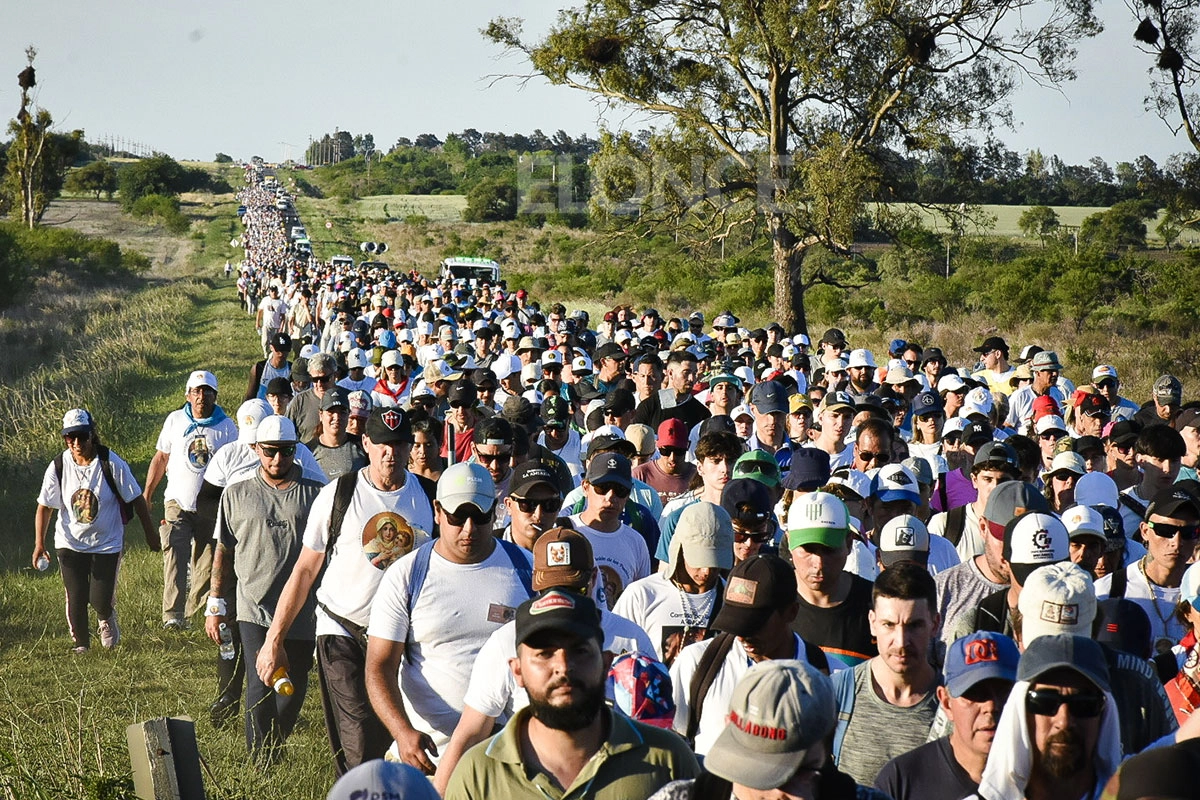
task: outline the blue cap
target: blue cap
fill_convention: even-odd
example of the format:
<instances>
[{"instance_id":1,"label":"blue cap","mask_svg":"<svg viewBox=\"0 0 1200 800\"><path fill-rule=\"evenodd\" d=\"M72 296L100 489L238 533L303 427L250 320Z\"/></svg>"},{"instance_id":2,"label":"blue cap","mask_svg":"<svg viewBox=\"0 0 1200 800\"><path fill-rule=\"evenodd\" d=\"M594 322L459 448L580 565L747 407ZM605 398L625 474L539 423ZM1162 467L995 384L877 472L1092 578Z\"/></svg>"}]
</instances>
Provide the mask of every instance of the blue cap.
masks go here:
<instances>
[{"instance_id":1,"label":"blue cap","mask_svg":"<svg viewBox=\"0 0 1200 800\"><path fill-rule=\"evenodd\" d=\"M759 414L788 413L788 404L785 389L780 383L772 380L755 384L750 394L750 402Z\"/></svg>"},{"instance_id":2,"label":"blue cap","mask_svg":"<svg viewBox=\"0 0 1200 800\"><path fill-rule=\"evenodd\" d=\"M831 475L830 455L826 451L813 447L800 447L792 450L789 470L782 480L782 486L787 489L806 491L813 491L827 484Z\"/></svg>"},{"instance_id":3,"label":"blue cap","mask_svg":"<svg viewBox=\"0 0 1200 800\"><path fill-rule=\"evenodd\" d=\"M894 339L889 343L888 350L889 354L893 356L897 356L902 353L908 348L908 343L902 339Z\"/></svg>"},{"instance_id":4,"label":"blue cap","mask_svg":"<svg viewBox=\"0 0 1200 800\"><path fill-rule=\"evenodd\" d=\"M912 411L915 416L930 416L942 413L944 408L944 404L938 393L934 391L925 390L917 394L912 403Z\"/></svg>"},{"instance_id":5,"label":"blue cap","mask_svg":"<svg viewBox=\"0 0 1200 800\"><path fill-rule=\"evenodd\" d=\"M1013 682L1017 681L1017 669L1021 654L1013 640L999 633L988 631L979 631L957 639L951 644L946 653L944 672L946 690L954 697L960 697L972 687L983 680L998 679Z\"/></svg>"}]
</instances>

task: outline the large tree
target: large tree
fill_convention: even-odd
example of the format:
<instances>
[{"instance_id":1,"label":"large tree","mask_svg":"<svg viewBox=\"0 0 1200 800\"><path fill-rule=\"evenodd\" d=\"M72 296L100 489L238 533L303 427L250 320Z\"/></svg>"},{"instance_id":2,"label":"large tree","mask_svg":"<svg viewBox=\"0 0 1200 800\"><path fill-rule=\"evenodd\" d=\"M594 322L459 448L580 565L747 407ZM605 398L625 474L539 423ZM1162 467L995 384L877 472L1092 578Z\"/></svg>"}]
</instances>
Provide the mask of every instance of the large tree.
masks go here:
<instances>
[{"instance_id":1,"label":"large tree","mask_svg":"<svg viewBox=\"0 0 1200 800\"><path fill-rule=\"evenodd\" d=\"M1070 80L1074 41L1099 31L1090 0L756 0L588 0L583 6L562 11L550 31L538 40L525 39L519 18L495 18L483 33L495 42L525 54L535 71L552 82L589 92L609 107L640 112L665 122L676 142L696 144L698 153L719 153L720 161L699 170L701 186L684 200L727 227L737 223L726 214L742 212L765 224L773 247L777 320L795 331L806 328L804 291L816 282L838 282L838 276L823 269L810 274L803 268L806 254L819 245L849 256L853 221L887 183L886 149L927 150L1009 118L1008 100L1021 73L1039 82ZM672 212L665 224L677 224L681 216Z\"/></svg>"}]
</instances>

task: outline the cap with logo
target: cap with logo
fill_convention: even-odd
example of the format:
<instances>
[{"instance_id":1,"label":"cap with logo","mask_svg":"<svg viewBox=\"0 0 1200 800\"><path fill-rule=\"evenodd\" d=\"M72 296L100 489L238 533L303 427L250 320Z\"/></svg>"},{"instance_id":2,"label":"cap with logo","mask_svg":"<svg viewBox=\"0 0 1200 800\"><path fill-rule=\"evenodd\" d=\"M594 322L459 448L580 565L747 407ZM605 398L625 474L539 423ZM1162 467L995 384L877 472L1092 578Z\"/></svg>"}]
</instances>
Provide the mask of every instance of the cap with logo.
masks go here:
<instances>
[{"instance_id":1,"label":"cap with logo","mask_svg":"<svg viewBox=\"0 0 1200 800\"><path fill-rule=\"evenodd\" d=\"M1170 374L1160 376L1155 382L1153 388L1153 394L1156 401L1162 405L1178 405L1182 399L1182 385L1178 378Z\"/></svg>"},{"instance_id":2,"label":"cap with logo","mask_svg":"<svg viewBox=\"0 0 1200 800\"><path fill-rule=\"evenodd\" d=\"M780 383L772 380L757 383L752 389L750 395L750 404L761 414L782 413L786 414L788 410L786 395L784 388Z\"/></svg>"},{"instance_id":3,"label":"cap with logo","mask_svg":"<svg viewBox=\"0 0 1200 800\"><path fill-rule=\"evenodd\" d=\"M756 525L774 519L771 496L767 488L761 482L747 478L736 478L727 482L722 492L721 506L732 519L744 525Z\"/></svg>"},{"instance_id":4,"label":"cap with logo","mask_svg":"<svg viewBox=\"0 0 1200 800\"><path fill-rule=\"evenodd\" d=\"M917 517L905 514L894 517L885 524L880 532L878 555L884 567L891 567L903 561L911 561L926 567L928 561L930 546L930 537L926 525Z\"/></svg>"},{"instance_id":5,"label":"cap with logo","mask_svg":"<svg viewBox=\"0 0 1200 800\"><path fill-rule=\"evenodd\" d=\"M836 549L844 547L849 530L849 515L844 502L836 496L827 492L815 491L795 499L789 508L787 520L787 540L789 551L807 545L820 545Z\"/></svg>"},{"instance_id":6,"label":"cap with logo","mask_svg":"<svg viewBox=\"0 0 1200 800\"><path fill-rule=\"evenodd\" d=\"M916 395L912 404L912 411L915 416L934 416L942 413L944 409L944 405L939 395L935 392L928 390L924 390Z\"/></svg>"},{"instance_id":7,"label":"cap with logo","mask_svg":"<svg viewBox=\"0 0 1200 800\"><path fill-rule=\"evenodd\" d=\"M582 533L566 528L552 528L539 535L533 544L533 565L532 588L536 593L552 587L564 587L581 591L586 589L594 570L594 554L590 543Z\"/></svg>"},{"instance_id":8,"label":"cap with logo","mask_svg":"<svg viewBox=\"0 0 1200 800\"><path fill-rule=\"evenodd\" d=\"M378 759L374 759L352 768L339 778L326 796L326 800L365 800L369 798L403 798L407 800L441 800L428 778L419 770L406 764Z\"/></svg>"},{"instance_id":9,"label":"cap with logo","mask_svg":"<svg viewBox=\"0 0 1200 800\"><path fill-rule=\"evenodd\" d=\"M1015 683L1020 653L1012 639L1000 633L989 631L979 631L957 639L947 649L944 668L945 686L952 697L960 697L973 687L984 680L997 679L1011 683Z\"/></svg>"},{"instance_id":10,"label":"cap with logo","mask_svg":"<svg viewBox=\"0 0 1200 800\"><path fill-rule=\"evenodd\" d=\"M810 748L826 739L836 723L836 704L831 680L806 662L795 660L768 660L752 666L736 684L729 704L728 723L714 742L705 759L705 769L720 778L760 791L774 790L786 784L798 770Z\"/></svg>"},{"instance_id":11,"label":"cap with logo","mask_svg":"<svg viewBox=\"0 0 1200 800\"><path fill-rule=\"evenodd\" d=\"M509 492L512 497L525 499L535 487L544 485L558 492L558 480L553 472L541 462L532 460L523 462L513 469Z\"/></svg>"},{"instance_id":12,"label":"cap with logo","mask_svg":"<svg viewBox=\"0 0 1200 800\"><path fill-rule=\"evenodd\" d=\"M1030 511L1035 511L1048 514L1051 510L1045 497L1034 485L1018 481L1007 481L994 488L985 505L984 518L990 523L989 528L993 538L1004 540L1004 527L1015 517Z\"/></svg>"},{"instance_id":13,"label":"cap with logo","mask_svg":"<svg viewBox=\"0 0 1200 800\"><path fill-rule=\"evenodd\" d=\"M661 448L673 448L687 450L689 445L686 424L680 418L668 418L659 425L657 432L657 445Z\"/></svg>"},{"instance_id":14,"label":"cap with logo","mask_svg":"<svg viewBox=\"0 0 1200 800\"><path fill-rule=\"evenodd\" d=\"M962 431L962 440L964 444L973 445L977 447L993 440L994 433L991 425L983 421L969 421L964 427Z\"/></svg>"},{"instance_id":15,"label":"cap with logo","mask_svg":"<svg viewBox=\"0 0 1200 800\"><path fill-rule=\"evenodd\" d=\"M920 496L919 485L914 474L906 467L901 464L887 464L876 472L872 482L872 495L881 502L907 501L916 504L920 504Z\"/></svg>"},{"instance_id":16,"label":"cap with logo","mask_svg":"<svg viewBox=\"0 0 1200 800\"><path fill-rule=\"evenodd\" d=\"M615 483L625 488L632 488L631 462L626 456L613 452L603 452L596 455L589 461L584 480L592 485L610 483Z\"/></svg>"},{"instance_id":17,"label":"cap with logo","mask_svg":"<svg viewBox=\"0 0 1200 800\"><path fill-rule=\"evenodd\" d=\"M1190 518L1200 517L1200 499L1190 492L1177 486L1170 486L1159 491L1151 500L1147 507L1145 519L1149 519L1152 515L1156 515L1170 518L1180 518L1180 512L1184 512Z\"/></svg>"},{"instance_id":18,"label":"cap with logo","mask_svg":"<svg viewBox=\"0 0 1200 800\"><path fill-rule=\"evenodd\" d=\"M752 635L762 628L771 615L788 607L797 600L797 587L795 574L791 566L775 554L758 554L736 564L728 577L721 608L713 622L713 628L739 636Z\"/></svg>"},{"instance_id":19,"label":"cap with logo","mask_svg":"<svg viewBox=\"0 0 1200 800\"><path fill-rule=\"evenodd\" d=\"M1100 512L1086 505L1075 505L1065 510L1061 517L1071 541L1098 540L1101 547L1106 547L1107 539L1105 529L1104 518Z\"/></svg>"},{"instance_id":20,"label":"cap with logo","mask_svg":"<svg viewBox=\"0 0 1200 800\"><path fill-rule=\"evenodd\" d=\"M823 399L820 407L822 412L847 410L852 412L856 410L856 405L853 399L849 393L841 391L836 391L832 392L828 392Z\"/></svg>"},{"instance_id":21,"label":"cap with logo","mask_svg":"<svg viewBox=\"0 0 1200 800\"><path fill-rule=\"evenodd\" d=\"M544 426L550 428L564 428L571 415L568 402L560 395L553 394L546 397L541 406L541 413L544 420Z\"/></svg>"},{"instance_id":22,"label":"cap with logo","mask_svg":"<svg viewBox=\"0 0 1200 800\"><path fill-rule=\"evenodd\" d=\"M190 391L195 388L202 387L206 387L211 388L214 392L218 390L218 385L216 377L210 372L202 370L198 370L190 373L186 383L186 390Z\"/></svg>"},{"instance_id":23,"label":"cap with logo","mask_svg":"<svg viewBox=\"0 0 1200 800\"><path fill-rule=\"evenodd\" d=\"M270 337L269 344L271 348L281 352L286 352L290 351L292 344L292 338L286 333L278 332Z\"/></svg>"},{"instance_id":24,"label":"cap with logo","mask_svg":"<svg viewBox=\"0 0 1200 800\"><path fill-rule=\"evenodd\" d=\"M733 567L733 534L731 516L723 507L703 500L686 507L679 517L669 548L669 563L675 567L681 554L689 567L728 570Z\"/></svg>"},{"instance_id":25,"label":"cap with logo","mask_svg":"<svg viewBox=\"0 0 1200 800\"><path fill-rule=\"evenodd\" d=\"M347 369L366 368L370 362L364 350L360 348L353 348L348 353L346 359Z\"/></svg>"},{"instance_id":26,"label":"cap with logo","mask_svg":"<svg viewBox=\"0 0 1200 800\"><path fill-rule=\"evenodd\" d=\"M443 472L437 483L436 501L445 511L453 513L466 504L472 504L483 513L491 510L495 502L495 485L490 473L483 466L473 463L460 462L449 467Z\"/></svg>"},{"instance_id":27,"label":"cap with logo","mask_svg":"<svg viewBox=\"0 0 1200 800\"><path fill-rule=\"evenodd\" d=\"M91 432L94 428L94 420L89 412L83 409L72 409L64 415L62 423L62 435L65 436ZM269 406L267 412L270 413Z\"/></svg>"},{"instance_id":28,"label":"cap with logo","mask_svg":"<svg viewBox=\"0 0 1200 800\"><path fill-rule=\"evenodd\" d=\"M1035 569L1023 583L1018 605L1021 615L1021 639L1026 647L1037 638L1044 635L1071 634L1090 637L1097 606L1097 600L1091 576L1079 566L1068 561L1064 561Z\"/></svg>"},{"instance_id":29,"label":"cap with logo","mask_svg":"<svg viewBox=\"0 0 1200 800\"><path fill-rule=\"evenodd\" d=\"M320 410L325 411L338 409L341 410L349 410L349 394L345 388L340 386L334 386L327 391L321 399L320 406Z\"/></svg>"},{"instance_id":30,"label":"cap with logo","mask_svg":"<svg viewBox=\"0 0 1200 800\"><path fill-rule=\"evenodd\" d=\"M1013 517L1005 527L1003 558L1009 562L1013 578L1023 586L1033 571L1039 567L1067 560L1069 556L1069 536L1063 523L1052 514L1032 511L1028 511L1022 515Z\"/></svg>"},{"instance_id":31,"label":"cap with logo","mask_svg":"<svg viewBox=\"0 0 1200 800\"><path fill-rule=\"evenodd\" d=\"M521 604L517 609L515 621L516 641L518 645L524 644L541 633L550 632L571 634L583 639L592 639L603 643L604 635L601 627L599 610L592 599L580 594L551 587Z\"/></svg>"},{"instance_id":32,"label":"cap with logo","mask_svg":"<svg viewBox=\"0 0 1200 800\"><path fill-rule=\"evenodd\" d=\"M990 415L994 406L994 400L989 390L985 387L977 386L968 392L958 413L965 418L969 418L973 415L980 415L986 418Z\"/></svg>"},{"instance_id":33,"label":"cap with logo","mask_svg":"<svg viewBox=\"0 0 1200 800\"><path fill-rule=\"evenodd\" d=\"M367 420L365 435L372 443L379 444L410 443L414 441L411 429L411 425L406 412L401 409L392 407L378 407L372 409Z\"/></svg>"}]
</instances>

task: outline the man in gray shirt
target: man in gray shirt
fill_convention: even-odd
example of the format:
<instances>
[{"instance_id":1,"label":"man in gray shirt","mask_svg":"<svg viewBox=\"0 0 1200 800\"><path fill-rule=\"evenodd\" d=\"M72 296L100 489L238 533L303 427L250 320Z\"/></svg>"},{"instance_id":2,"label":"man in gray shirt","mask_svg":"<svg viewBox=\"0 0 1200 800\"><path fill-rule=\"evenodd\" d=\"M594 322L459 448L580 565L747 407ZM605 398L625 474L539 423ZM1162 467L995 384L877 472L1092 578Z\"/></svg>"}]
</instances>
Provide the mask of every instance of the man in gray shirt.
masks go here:
<instances>
[{"instance_id":1,"label":"man in gray shirt","mask_svg":"<svg viewBox=\"0 0 1200 800\"><path fill-rule=\"evenodd\" d=\"M220 625L226 622L225 591L236 575L236 611L245 657L252 664L262 646L284 586L301 551L302 538L311 505L323 484L304 477L302 469L295 461L297 438L294 424L286 417L270 416L258 424L256 448L260 465L253 478L230 485L222 495L218 520L211 592L206 609L206 630L210 638L220 645ZM246 670L245 718L247 746L251 755L271 762L295 725L306 693L315 639L315 598L310 593L304 609L290 629L285 645L289 659L292 692L283 684L275 682L276 693L252 670Z\"/></svg>"},{"instance_id":2,"label":"man in gray shirt","mask_svg":"<svg viewBox=\"0 0 1200 800\"><path fill-rule=\"evenodd\" d=\"M319 415L320 424L319 435L306 444L330 480L334 481L343 475L367 466L367 457L358 441L350 437L347 430L350 410L348 391L344 387L336 386L326 391L321 400Z\"/></svg>"}]
</instances>

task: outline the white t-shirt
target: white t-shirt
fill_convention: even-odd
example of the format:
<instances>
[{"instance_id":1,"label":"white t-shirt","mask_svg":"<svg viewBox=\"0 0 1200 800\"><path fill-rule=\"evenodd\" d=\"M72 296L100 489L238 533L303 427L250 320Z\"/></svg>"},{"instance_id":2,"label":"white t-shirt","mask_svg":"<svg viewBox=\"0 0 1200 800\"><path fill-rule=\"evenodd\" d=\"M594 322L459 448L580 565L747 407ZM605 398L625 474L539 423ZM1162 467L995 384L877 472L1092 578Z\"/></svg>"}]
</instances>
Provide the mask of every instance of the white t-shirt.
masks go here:
<instances>
[{"instance_id":1,"label":"white t-shirt","mask_svg":"<svg viewBox=\"0 0 1200 800\"><path fill-rule=\"evenodd\" d=\"M968 560L984 553L984 542L979 531L979 519L973 502L965 505L963 530L957 546L957 551L960 562ZM948 523L948 512L939 512L932 517L928 525L928 530L931 535L945 536Z\"/></svg>"},{"instance_id":2,"label":"white t-shirt","mask_svg":"<svg viewBox=\"0 0 1200 800\"><path fill-rule=\"evenodd\" d=\"M268 329L279 329L282 325L287 309L286 303L281 298L272 298L268 296L261 301L258 308L263 312L262 322L264 327Z\"/></svg>"},{"instance_id":3,"label":"white t-shirt","mask_svg":"<svg viewBox=\"0 0 1200 800\"><path fill-rule=\"evenodd\" d=\"M402 488L393 492L382 492L368 482L366 468L359 472L356 488L317 594L318 601L339 616L364 626L370 621L372 602L386 571L371 564L373 556L368 553L368 546L377 540L378 525L390 515L400 517L413 532L411 548L415 549L429 540L433 524L433 508L415 476L409 473ZM333 482L324 488L313 503L304 534L304 546L316 552L325 552L337 483ZM316 636L331 635L350 636L348 632L318 607Z\"/></svg>"},{"instance_id":4,"label":"white t-shirt","mask_svg":"<svg viewBox=\"0 0 1200 800\"><path fill-rule=\"evenodd\" d=\"M1175 645L1188 632L1176 617L1174 612L1180 598L1181 591L1179 587L1172 588L1157 586L1151 586L1142 569L1141 560L1126 567L1127 584L1124 597L1136 603L1144 609L1149 619L1152 645L1160 638L1169 639L1169 645ZM1109 574L1096 581L1095 588L1098 601L1107 599L1110 595L1113 576Z\"/></svg>"},{"instance_id":5,"label":"white t-shirt","mask_svg":"<svg viewBox=\"0 0 1200 800\"><path fill-rule=\"evenodd\" d=\"M749 670L753 663L748 656L740 640L735 638L729 653L711 685L704 701L695 740L694 752L698 755L706 755L725 726L731 700L737 683ZM703 653L715 641L710 639L685 647L670 668L676 711L673 729L681 735L686 734L689 712L688 702L691 684ZM796 649L795 659L805 660L805 647L799 636L793 633Z\"/></svg>"},{"instance_id":6,"label":"white t-shirt","mask_svg":"<svg viewBox=\"0 0 1200 800\"><path fill-rule=\"evenodd\" d=\"M377 383L376 379L365 375L362 380L356 381L348 376L337 382L337 385L343 388L348 392L359 391L363 391L369 394L373 392Z\"/></svg>"},{"instance_id":7,"label":"white t-shirt","mask_svg":"<svg viewBox=\"0 0 1200 800\"><path fill-rule=\"evenodd\" d=\"M512 714L528 705L528 697L524 688L518 687L508 662L517 655L515 622L508 622L494 632L480 650L472 667L470 681L463 704L490 717L498 718L502 724ZM615 657L631 651L651 656L655 651L647 633L630 620L599 607L601 628L604 632L603 650Z\"/></svg>"},{"instance_id":8,"label":"white t-shirt","mask_svg":"<svg viewBox=\"0 0 1200 800\"><path fill-rule=\"evenodd\" d=\"M703 640L712 617L720 585L702 594L685 594L675 584L661 574L654 574L630 584L614 606L614 613L631 620L645 630L654 646L657 659L669 666L682 648L694 641ZM685 642L694 634L696 639Z\"/></svg>"},{"instance_id":9,"label":"white t-shirt","mask_svg":"<svg viewBox=\"0 0 1200 800\"><path fill-rule=\"evenodd\" d=\"M58 510L54 533L54 548L84 553L109 554L122 552L125 528L120 516L120 504L105 479L99 455L86 466L76 464L70 452L64 450L61 486L53 462L47 466L37 500L39 505ZM126 462L110 451L109 459L114 481L124 502L132 502L142 491Z\"/></svg>"},{"instance_id":10,"label":"white t-shirt","mask_svg":"<svg viewBox=\"0 0 1200 800\"><path fill-rule=\"evenodd\" d=\"M830 467L831 471L835 470L842 467L848 467L853 464L854 448L851 443L843 448L841 452L830 455ZM809 443L803 446L821 449L815 441Z\"/></svg>"},{"instance_id":11,"label":"white t-shirt","mask_svg":"<svg viewBox=\"0 0 1200 800\"><path fill-rule=\"evenodd\" d=\"M579 514L570 517L576 530L584 535L592 546L594 563L599 568L603 586L603 600L610 611L625 588L634 582L650 575L650 557L645 540L631 527L622 523L616 531L611 533L598 531L584 524Z\"/></svg>"},{"instance_id":12,"label":"white t-shirt","mask_svg":"<svg viewBox=\"0 0 1200 800\"><path fill-rule=\"evenodd\" d=\"M219 448L236 440L238 432L236 422L228 416L218 424L210 426L195 426L182 408L168 414L156 443L156 450L168 454L166 487L164 493L164 501L175 500L184 511L194 511L196 500L206 468Z\"/></svg>"},{"instance_id":13,"label":"white t-shirt","mask_svg":"<svg viewBox=\"0 0 1200 800\"><path fill-rule=\"evenodd\" d=\"M430 555L428 572L422 589L409 608L409 588L416 556L410 553L384 574L371 614L369 636L406 644L398 683L413 727L430 735L441 751L459 722L473 663L489 637L503 624L512 619L516 609L528 596L505 549L498 544L484 561L474 564L460 564L447 560L434 550Z\"/></svg>"},{"instance_id":14,"label":"white t-shirt","mask_svg":"<svg viewBox=\"0 0 1200 800\"><path fill-rule=\"evenodd\" d=\"M228 447L222 447L213 457L204 474L204 481L218 487L223 488L252 476L260 463L258 456L251 447L235 442ZM328 477L305 445L298 443L296 447L295 461L302 466L304 478L315 480L323 484L328 482Z\"/></svg>"},{"instance_id":15,"label":"white t-shirt","mask_svg":"<svg viewBox=\"0 0 1200 800\"><path fill-rule=\"evenodd\" d=\"M851 553L847 560L846 571L873 582L878 576L879 572L877 556L877 548L874 544L855 539L852 545ZM952 543L947 539L930 531L930 549L927 561L927 571L934 576L960 563L959 555Z\"/></svg>"},{"instance_id":16,"label":"white t-shirt","mask_svg":"<svg viewBox=\"0 0 1200 800\"><path fill-rule=\"evenodd\" d=\"M559 449L555 450L547 443L545 431L538 434L537 444L546 448L562 459L567 466L577 485L583 474L581 444L581 438L578 432L572 429L568 429L567 442Z\"/></svg>"}]
</instances>

